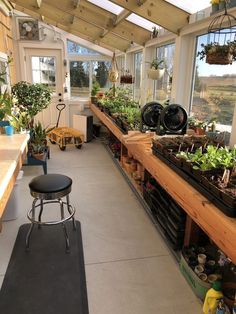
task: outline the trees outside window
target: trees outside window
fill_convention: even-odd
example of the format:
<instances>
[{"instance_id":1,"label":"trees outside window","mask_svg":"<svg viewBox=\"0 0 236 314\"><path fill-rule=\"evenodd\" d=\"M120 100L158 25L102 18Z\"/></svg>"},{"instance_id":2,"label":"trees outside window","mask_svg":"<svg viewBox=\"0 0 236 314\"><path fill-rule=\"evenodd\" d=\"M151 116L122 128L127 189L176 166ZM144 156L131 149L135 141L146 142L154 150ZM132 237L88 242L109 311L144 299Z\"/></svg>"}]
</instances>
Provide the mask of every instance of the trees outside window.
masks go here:
<instances>
[{"instance_id":1,"label":"trees outside window","mask_svg":"<svg viewBox=\"0 0 236 314\"><path fill-rule=\"evenodd\" d=\"M77 61L71 61L70 64L70 78L71 92L71 96L89 96L89 74L90 64L89 62Z\"/></svg>"},{"instance_id":2,"label":"trees outside window","mask_svg":"<svg viewBox=\"0 0 236 314\"><path fill-rule=\"evenodd\" d=\"M110 86L108 78L109 70L111 63L110 61L96 61L94 62L93 63L93 81L96 80L99 84L101 88L101 89L108 88Z\"/></svg>"}]
</instances>

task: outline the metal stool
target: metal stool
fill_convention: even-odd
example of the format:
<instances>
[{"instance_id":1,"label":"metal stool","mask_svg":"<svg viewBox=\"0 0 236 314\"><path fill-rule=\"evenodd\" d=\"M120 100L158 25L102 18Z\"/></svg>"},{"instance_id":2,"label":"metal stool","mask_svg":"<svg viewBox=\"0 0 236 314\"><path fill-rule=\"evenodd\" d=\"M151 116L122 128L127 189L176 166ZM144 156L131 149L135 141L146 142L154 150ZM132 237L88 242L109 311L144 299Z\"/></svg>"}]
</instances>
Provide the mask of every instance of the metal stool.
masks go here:
<instances>
[{"instance_id":1,"label":"metal stool","mask_svg":"<svg viewBox=\"0 0 236 314\"><path fill-rule=\"evenodd\" d=\"M59 224L63 224L62 225L64 232L66 244L66 251L69 252L70 245L69 244L69 239L66 227L65 222L72 218L73 224L73 229L76 230L76 225L74 217L75 210L72 206L69 201L69 194L71 191L72 179L67 176L58 174L48 174L35 177L29 184L30 192L34 199L32 204L32 208L28 211L27 216L30 221L31 221L31 225L26 237L26 249L29 250L29 243L31 234L33 230L35 224L37 224L39 229L43 225L47 226L51 226ZM41 221L41 218L45 204L58 203L60 204L61 219L54 221ZM66 205L69 215L65 218L64 209L64 205ZM38 218L37 220L36 216L36 208L40 207ZM66 201L62 201L62 197L66 197ZM35 204L39 201L39 204Z\"/></svg>"}]
</instances>

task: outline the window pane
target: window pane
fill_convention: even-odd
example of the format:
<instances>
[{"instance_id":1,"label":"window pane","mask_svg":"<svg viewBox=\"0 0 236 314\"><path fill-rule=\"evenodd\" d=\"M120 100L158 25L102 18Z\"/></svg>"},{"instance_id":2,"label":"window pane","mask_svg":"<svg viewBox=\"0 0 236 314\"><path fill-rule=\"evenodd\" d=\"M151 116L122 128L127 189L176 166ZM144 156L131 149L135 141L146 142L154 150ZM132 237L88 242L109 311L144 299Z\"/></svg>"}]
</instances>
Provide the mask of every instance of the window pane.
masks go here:
<instances>
[{"instance_id":1,"label":"window pane","mask_svg":"<svg viewBox=\"0 0 236 314\"><path fill-rule=\"evenodd\" d=\"M7 66L5 61L0 61L0 76L1 80L0 84L2 85L3 84L7 84Z\"/></svg>"},{"instance_id":2,"label":"window pane","mask_svg":"<svg viewBox=\"0 0 236 314\"><path fill-rule=\"evenodd\" d=\"M85 55L99 55L101 54L97 52L88 48L86 48L77 44L77 43L67 40L67 50L68 54Z\"/></svg>"},{"instance_id":3,"label":"window pane","mask_svg":"<svg viewBox=\"0 0 236 314\"><path fill-rule=\"evenodd\" d=\"M124 55L120 56L119 56L116 58L119 71L121 73L124 71L125 67L125 59Z\"/></svg>"},{"instance_id":4,"label":"window pane","mask_svg":"<svg viewBox=\"0 0 236 314\"><path fill-rule=\"evenodd\" d=\"M93 73L92 76L92 81L96 81L98 82L100 86L100 90L104 92L111 87L111 84L108 78L109 69L111 68L111 62L109 61L93 61L92 64Z\"/></svg>"},{"instance_id":5,"label":"window pane","mask_svg":"<svg viewBox=\"0 0 236 314\"><path fill-rule=\"evenodd\" d=\"M32 75L33 83L41 83L45 84L50 87L52 91L55 91L56 81L56 61L54 57L33 57L31 58L32 70Z\"/></svg>"},{"instance_id":6,"label":"window pane","mask_svg":"<svg viewBox=\"0 0 236 314\"><path fill-rule=\"evenodd\" d=\"M159 60L164 60L165 68L165 72L161 79L155 80L154 95L154 99L161 103L165 102L168 99L170 99L171 90L172 82L173 62L174 58L175 46L174 44L170 44L157 48L156 53L156 58Z\"/></svg>"},{"instance_id":7,"label":"window pane","mask_svg":"<svg viewBox=\"0 0 236 314\"><path fill-rule=\"evenodd\" d=\"M215 118L219 124L230 126L232 125L232 121L235 104L236 94L236 68L234 63L231 65L219 65L207 64L204 60L200 60L198 56L196 58L195 75L191 110L193 115L200 120ZM197 52L202 50L201 44L205 44L210 42L209 34L204 34L206 35L199 36L197 40ZM219 41L224 41L225 35L220 35Z\"/></svg>"},{"instance_id":8,"label":"window pane","mask_svg":"<svg viewBox=\"0 0 236 314\"><path fill-rule=\"evenodd\" d=\"M89 86L89 72L90 64L89 62L75 61L70 61L70 76L71 94L72 98L74 96L88 97L90 95Z\"/></svg>"},{"instance_id":9,"label":"window pane","mask_svg":"<svg viewBox=\"0 0 236 314\"><path fill-rule=\"evenodd\" d=\"M141 77L142 59L143 54L141 53L143 52L139 52L134 54L134 74L135 78L134 87L134 98L137 102L138 101L140 100L141 92L140 94Z\"/></svg>"}]
</instances>

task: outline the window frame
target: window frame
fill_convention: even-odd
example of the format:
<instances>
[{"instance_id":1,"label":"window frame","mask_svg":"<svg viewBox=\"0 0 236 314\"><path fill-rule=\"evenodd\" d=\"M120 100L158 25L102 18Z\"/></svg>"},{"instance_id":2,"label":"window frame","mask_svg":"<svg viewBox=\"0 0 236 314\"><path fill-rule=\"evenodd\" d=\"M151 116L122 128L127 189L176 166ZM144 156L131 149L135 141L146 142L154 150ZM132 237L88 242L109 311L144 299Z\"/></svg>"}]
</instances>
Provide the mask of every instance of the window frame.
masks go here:
<instances>
[{"instance_id":1,"label":"window frame","mask_svg":"<svg viewBox=\"0 0 236 314\"><path fill-rule=\"evenodd\" d=\"M11 83L10 70L8 62L7 64L8 60L8 55L2 52L0 52L0 62L4 63L4 65L6 72L5 76L6 82L1 84L0 86L1 92L4 92L6 90L10 91L11 87Z\"/></svg>"},{"instance_id":2,"label":"window frame","mask_svg":"<svg viewBox=\"0 0 236 314\"><path fill-rule=\"evenodd\" d=\"M190 96L188 110L188 115L191 116L192 116L193 99L195 80L196 70L197 58L197 54L198 38L200 37L208 34L206 29L205 29L200 32L194 34L195 36L194 55L194 60L192 64L191 86L190 92ZM230 125L228 125L220 123L216 123L216 129L220 131L220 132L224 132L225 131L231 133L233 126L234 120L233 122L234 113L236 109L236 103L234 109L233 114L231 127Z\"/></svg>"}]
</instances>

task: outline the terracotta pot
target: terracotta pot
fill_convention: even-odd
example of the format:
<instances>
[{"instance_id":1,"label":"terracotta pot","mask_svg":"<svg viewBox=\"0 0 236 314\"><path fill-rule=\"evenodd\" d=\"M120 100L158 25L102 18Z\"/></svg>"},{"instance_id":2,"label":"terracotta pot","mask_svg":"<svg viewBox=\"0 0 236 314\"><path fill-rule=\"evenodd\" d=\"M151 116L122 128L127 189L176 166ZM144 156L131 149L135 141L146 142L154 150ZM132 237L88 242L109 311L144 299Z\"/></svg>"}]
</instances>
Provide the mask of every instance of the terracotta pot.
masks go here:
<instances>
[{"instance_id":1,"label":"terracotta pot","mask_svg":"<svg viewBox=\"0 0 236 314\"><path fill-rule=\"evenodd\" d=\"M195 128L195 133L198 135L205 135L205 130L202 128Z\"/></svg>"},{"instance_id":2,"label":"terracotta pot","mask_svg":"<svg viewBox=\"0 0 236 314\"><path fill-rule=\"evenodd\" d=\"M31 152L33 153L31 154L33 158L40 160L43 160L44 156L44 153L35 153Z\"/></svg>"}]
</instances>

